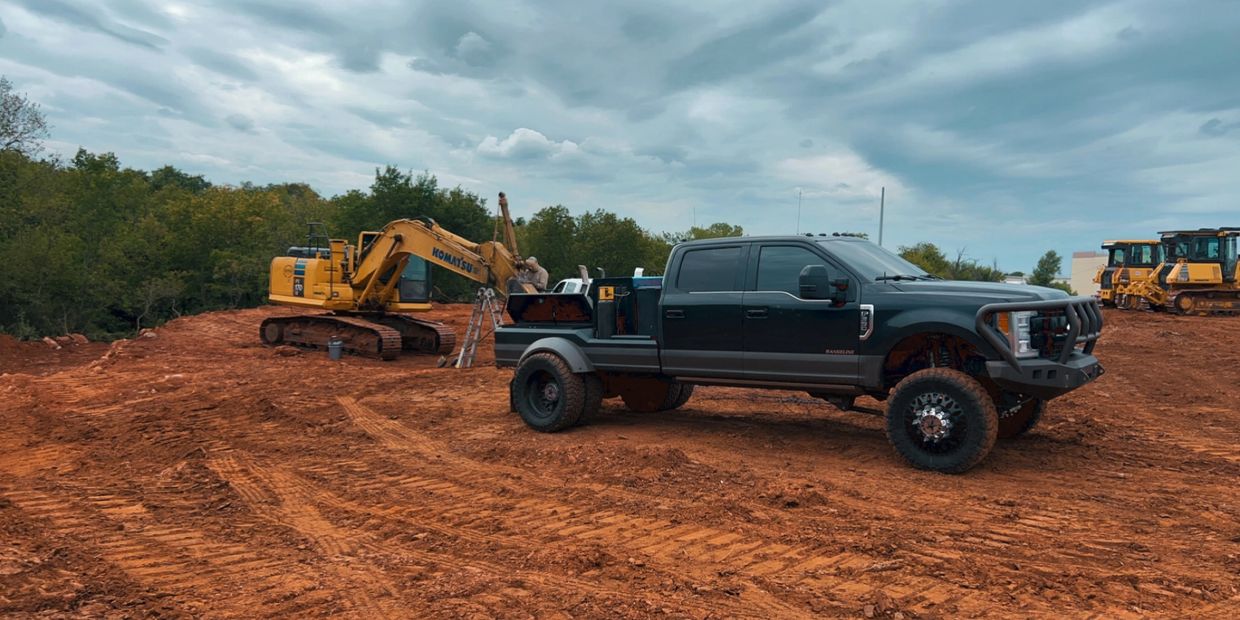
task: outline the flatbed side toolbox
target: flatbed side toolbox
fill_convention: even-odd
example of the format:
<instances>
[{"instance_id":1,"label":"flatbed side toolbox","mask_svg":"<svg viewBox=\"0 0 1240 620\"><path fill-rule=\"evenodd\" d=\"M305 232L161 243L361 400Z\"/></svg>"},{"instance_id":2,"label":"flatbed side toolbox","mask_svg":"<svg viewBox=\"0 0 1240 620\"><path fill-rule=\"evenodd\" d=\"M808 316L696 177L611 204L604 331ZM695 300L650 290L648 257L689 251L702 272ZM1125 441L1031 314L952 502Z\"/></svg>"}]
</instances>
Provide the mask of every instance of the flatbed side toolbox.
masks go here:
<instances>
[{"instance_id":1,"label":"flatbed side toolbox","mask_svg":"<svg viewBox=\"0 0 1240 620\"><path fill-rule=\"evenodd\" d=\"M506 305L506 310L510 318L517 324L540 323L566 323L570 324L591 323L593 314L590 301L585 295L577 293L539 293L537 294L513 294L509 296Z\"/></svg>"}]
</instances>

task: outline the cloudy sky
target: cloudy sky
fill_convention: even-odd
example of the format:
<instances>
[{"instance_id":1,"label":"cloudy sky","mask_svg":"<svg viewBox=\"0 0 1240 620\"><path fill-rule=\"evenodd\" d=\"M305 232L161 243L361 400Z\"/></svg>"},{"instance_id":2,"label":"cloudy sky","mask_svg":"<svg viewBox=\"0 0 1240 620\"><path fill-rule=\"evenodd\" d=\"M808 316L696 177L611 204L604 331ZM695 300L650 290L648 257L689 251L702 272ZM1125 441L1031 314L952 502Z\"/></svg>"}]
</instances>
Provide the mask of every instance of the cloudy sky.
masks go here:
<instances>
[{"instance_id":1,"label":"cloudy sky","mask_svg":"<svg viewBox=\"0 0 1240 620\"><path fill-rule=\"evenodd\" d=\"M886 246L929 240L1011 270L1029 268L1041 252L1094 249L1103 237L1143 237L1169 227L1240 225L1240 6L1229 0L1088 2L1048 0L1038 2L850 0L791 3L728 1L594 3L558 0L328 2L303 0L0 0L0 71L42 105L54 127L51 152L114 151L129 166L149 168L169 163L221 183L305 181L328 195L369 185L379 164L426 171L487 196L508 190L518 216L558 202L576 212L603 207L632 217L655 232L726 220L755 235L796 232L798 192L803 193L801 231L865 231L877 236L879 188L887 190Z\"/></svg>"}]
</instances>

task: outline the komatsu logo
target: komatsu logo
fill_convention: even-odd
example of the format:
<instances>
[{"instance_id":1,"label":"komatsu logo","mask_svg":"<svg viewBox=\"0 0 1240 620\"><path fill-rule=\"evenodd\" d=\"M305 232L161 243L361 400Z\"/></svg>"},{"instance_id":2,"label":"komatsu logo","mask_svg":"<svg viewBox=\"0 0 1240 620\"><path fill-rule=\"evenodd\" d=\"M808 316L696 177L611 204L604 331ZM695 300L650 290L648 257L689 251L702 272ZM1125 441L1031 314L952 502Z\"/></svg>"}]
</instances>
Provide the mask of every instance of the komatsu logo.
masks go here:
<instances>
[{"instance_id":1,"label":"komatsu logo","mask_svg":"<svg viewBox=\"0 0 1240 620\"><path fill-rule=\"evenodd\" d=\"M473 272L473 265L459 256L455 256L437 247L432 247L432 256L436 259L469 273Z\"/></svg>"}]
</instances>

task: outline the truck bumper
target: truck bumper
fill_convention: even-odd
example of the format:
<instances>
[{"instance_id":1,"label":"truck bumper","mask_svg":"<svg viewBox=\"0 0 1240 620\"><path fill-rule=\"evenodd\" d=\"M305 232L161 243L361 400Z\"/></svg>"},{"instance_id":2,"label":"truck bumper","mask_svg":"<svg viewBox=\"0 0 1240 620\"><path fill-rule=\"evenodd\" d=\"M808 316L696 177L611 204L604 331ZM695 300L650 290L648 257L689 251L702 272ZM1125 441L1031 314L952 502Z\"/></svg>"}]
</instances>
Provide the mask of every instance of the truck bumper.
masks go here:
<instances>
[{"instance_id":1,"label":"truck bumper","mask_svg":"<svg viewBox=\"0 0 1240 620\"><path fill-rule=\"evenodd\" d=\"M1021 360L1018 366L1014 366L1005 361L990 361L986 363L987 374L1003 389L1046 400L1052 399L1082 386L1100 377L1106 371L1093 355L1074 353L1065 364L1051 359Z\"/></svg>"}]
</instances>

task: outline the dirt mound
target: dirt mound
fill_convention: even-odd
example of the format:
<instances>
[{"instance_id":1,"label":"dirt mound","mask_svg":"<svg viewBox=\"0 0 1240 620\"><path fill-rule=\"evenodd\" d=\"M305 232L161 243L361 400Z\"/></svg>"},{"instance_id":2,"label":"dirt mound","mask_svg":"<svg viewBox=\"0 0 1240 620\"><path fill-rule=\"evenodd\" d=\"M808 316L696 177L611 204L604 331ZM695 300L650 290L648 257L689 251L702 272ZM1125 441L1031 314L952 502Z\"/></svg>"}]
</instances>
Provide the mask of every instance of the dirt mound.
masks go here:
<instances>
[{"instance_id":1,"label":"dirt mound","mask_svg":"<svg viewBox=\"0 0 1240 620\"><path fill-rule=\"evenodd\" d=\"M701 388L682 410L653 415L629 413L613 400L587 425L554 435L529 432L507 409L508 371L495 370L488 345L473 370L440 369L435 358L410 356L388 363L358 357L333 363L322 350L282 356L256 338L261 319L291 311L265 308L181 318L133 341L52 347L0 337L0 413L0 614L316 617L653 617L950 617L967 616L1234 617L1240 610L1240 506L1234 487L1240 468L1240 320L1107 312L1108 328L1097 351L1109 371L1099 382L1051 403L1043 423L1024 439L1001 443L987 461L966 476L950 477L911 470L890 450L878 418L843 413L802 393ZM464 332L469 306L442 306L428 315Z\"/></svg>"},{"instance_id":2,"label":"dirt mound","mask_svg":"<svg viewBox=\"0 0 1240 620\"><path fill-rule=\"evenodd\" d=\"M56 348L42 341L23 341L5 334L0 334L0 374L26 374L41 375L61 370L65 367L86 363L100 355L109 348L107 344L86 341L84 337L64 336L59 344L55 339L51 339Z\"/></svg>"}]
</instances>

